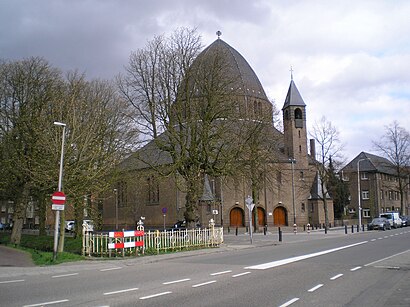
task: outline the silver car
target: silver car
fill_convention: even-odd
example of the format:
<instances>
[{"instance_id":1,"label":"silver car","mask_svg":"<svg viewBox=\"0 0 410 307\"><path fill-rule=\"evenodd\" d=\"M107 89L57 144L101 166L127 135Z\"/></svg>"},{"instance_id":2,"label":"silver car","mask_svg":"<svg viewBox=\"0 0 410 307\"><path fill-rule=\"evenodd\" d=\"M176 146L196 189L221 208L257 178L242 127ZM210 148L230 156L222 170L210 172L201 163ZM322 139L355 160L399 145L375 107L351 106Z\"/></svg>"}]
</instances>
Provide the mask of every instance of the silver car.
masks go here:
<instances>
[{"instance_id":1,"label":"silver car","mask_svg":"<svg viewBox=\"0 0 410 307\"><path fill-rule=\"evenodd\" d=\"M371 230L376 230L374 229L383 230L389 230L391 229L391 225L388 219L382 217L380 218L374 218L368 225L368 229Z\"/></svg>"}]
</instances>

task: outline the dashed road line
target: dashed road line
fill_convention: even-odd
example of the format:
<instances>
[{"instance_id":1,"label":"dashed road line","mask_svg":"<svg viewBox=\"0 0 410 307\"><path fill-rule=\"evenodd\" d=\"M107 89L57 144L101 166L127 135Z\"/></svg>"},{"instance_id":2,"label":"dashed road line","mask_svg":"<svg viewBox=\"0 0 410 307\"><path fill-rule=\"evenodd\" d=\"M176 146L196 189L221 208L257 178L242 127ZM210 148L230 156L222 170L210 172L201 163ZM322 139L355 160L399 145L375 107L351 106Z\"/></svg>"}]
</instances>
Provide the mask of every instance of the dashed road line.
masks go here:
<instances>
[{"instance_id":1,"label":"dashed road line","mask_svg":"<svg viewBox=\"0 0 410 307\"><path fill-rule=\"evenodd\" d=\"M207 285L214 283L216 283L216 280L211 280L213 281L210 281L194 285L192 285L192 288L195 288Z\"/></svg>"},{"instance_id":2,"label":"dashed road line","mask_svg":"<svg viewBox=\"0 0 410 307\"><path fill-rule=\"evenodd\" d=\"M80 273L69 273L71 274L56 275L52 276L52 278L59 278L64 277L75 276L79 274Z\"/></svg>"},{"instance_id":3,"label":"dashed road line","mask_svg":"<svg viewBox=\"0 0 410 307\"><path fill-rule=\"evenodd\" d=\"M176 280L167 282L163 282L163 285L168 285L178 283L189 281L191 280L190 278L186 278L184 279Z\"/></svg>"},{"instance_id":4,"label":"dashed road line","mask_svg":"<svg viewBox=\"0 0 410 307\"><path fill-rule=\"evenodd\" d=\"M103 295L110 295L122 293L134 291L138 290L138 288L129 288L131 289L126 289L120 290L109 292L103 293Z\"/></svg>"},{"instance_id":5,"label":"dashed road line","mask_svg":"<svg viewBox=\"0 0 410 307\"><path fill-rule=\"evenodd\" d=\"M342 276L344 275L342 274L338 274L330 278L330 280L335 280L341 277Z\"/></svg>"},{"instance_id":6,"label":"dashed road line","mask_svg":"<svg viewBox=\"0 0 410 307\"><path fill-rule=\"evenodd\" d=\"M42 306L56 304L67 302L69 301L68 299L64 299L64 300L53 301L40 303L37 304L25 305L22 307L31 307Z\"/></svg>"},{"instance_id":7,"label":"dashed road line","mask_svg":"<svg viewBox=\"0 0 410 307\"><path fill-rule=\"evenodd\" d=\"M355 267L349 270L351 271L354 272L352 271L356 271L362 268L361 266L356 266L358 267Z\"/></svg>"},{"instance_id":8,"label":"dashed road line","mask_svg":"<svg viewBox=\"0 0 410 307\"><path fill-rule=\"evenodd\" d=\"M281 305L278 307L286 307L298 301L300 299L298 298L294 298Z\"/></svg>"},{"instance_id":9,"label":"dashed road line","mask_svg":"<svg viewBox=\"0 0 410 307\"><path fill-rule=\"evenodd\" d=\"M252 273L248 271L246 272L241 273L233 275L232 274L232 278L234 278L246 275Z\"/></svg>"},{"instance_id":10,"label":"dashed road line","mask_svg":"<svg viewBox=\"0 0 410 307\"><path fill-rule=\"evenodd\" d=\"M231 271L233 270L227 270L225 271L218 272L212 273L211 272L210 276L215 276L224 274L229 273L233 272Z\"/></svg>"},{"instance_id":11,"label":"dashed road line","mask_svg":"<svg viewBox=\"0 0 410 307\"><path fill-rule=\"evenodd\" d=\"M122 269L122 267L114 267L110 268L102 269L99 271L103 272L107 271L116 270Z\"/></svg>"},{"instance_id":12,"label":"dashed road line","mask_svg":"<svg viewBox=\"0 0 410 307\"><path fill-rule=\"evenodd\" d=\"M13 283L23 282L26 280L22 279L19 279L21 280L12 280L4 281L0 281L0 284Z\"/></svg>"},{"instance_id":13,"label":"dashed road line","mask_svg":"<svg viewBox=\"0 0 410 307\"><path fill-rule=\"evenodd\" d=\"M313 292L322 287L323 285L324 284L319 284L314 287L308 290L308 292Z\"/></svg>"},{"instance_id":14,"label":"dashed road line","mask_svg":"<svg viewBox=\"0 0 410 307\"><path fill-rule=\"evenodd\" d=\"M141 297L138 299L143 300L153 298L169 294L173 293L170 291L165 291L167 292L163 292L147 296Z\"/></svg>"},{"instance_id":15,"label":"dashed road line","mask_svg":"<svg viewBox=\"0 0 410 307\"><path fill-rule=\"evenodd\" d=\"M376 239L372 239L369 241L373 242L377 240Z\"/></svg>"}]
</instances>

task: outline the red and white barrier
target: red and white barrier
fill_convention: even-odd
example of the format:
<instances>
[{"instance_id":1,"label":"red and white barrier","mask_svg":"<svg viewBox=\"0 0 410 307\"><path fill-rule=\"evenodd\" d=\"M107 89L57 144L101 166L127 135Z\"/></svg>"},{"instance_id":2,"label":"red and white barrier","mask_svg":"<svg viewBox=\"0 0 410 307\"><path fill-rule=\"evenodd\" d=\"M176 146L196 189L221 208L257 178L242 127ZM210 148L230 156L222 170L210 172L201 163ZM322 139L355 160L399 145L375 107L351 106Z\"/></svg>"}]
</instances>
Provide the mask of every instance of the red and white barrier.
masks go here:
<instances>
[{"instance_id":1,"label":"red and white barrier","mask_svg":"<svg viewBox=\"0 0 410 307\"><path fill-rule=\"evenodd\" d=\"M108 246L109 249L117 249L126 248L139 247L143 247L144 245L144 239L143 241L144 231L142 230L138 230L134 231L113 232L109 232L109 237L118 239L119 238L130 238L132 237L137 238L141 238L142 236L142 239L135 241L125 242L109 243Z\"/></svg>"}]
</instances>

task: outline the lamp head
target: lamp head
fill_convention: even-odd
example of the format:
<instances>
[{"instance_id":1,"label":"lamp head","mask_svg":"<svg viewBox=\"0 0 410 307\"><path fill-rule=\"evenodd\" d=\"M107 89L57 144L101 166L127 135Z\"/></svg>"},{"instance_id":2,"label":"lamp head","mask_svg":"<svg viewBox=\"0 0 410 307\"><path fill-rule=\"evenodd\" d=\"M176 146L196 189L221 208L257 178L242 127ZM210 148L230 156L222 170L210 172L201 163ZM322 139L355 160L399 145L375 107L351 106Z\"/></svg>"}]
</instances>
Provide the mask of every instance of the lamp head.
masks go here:
<instances>
[{"instance_id":1,"label":"lamp head","mask_svg":"<svg viewBox=\"0 0 410 307\"><path fill-rule=\"evenodd\" d=\"M55 121L54 124L55 125L61 126L65 127L67 125L64 123Z\"/></svg>"}]
</instances>

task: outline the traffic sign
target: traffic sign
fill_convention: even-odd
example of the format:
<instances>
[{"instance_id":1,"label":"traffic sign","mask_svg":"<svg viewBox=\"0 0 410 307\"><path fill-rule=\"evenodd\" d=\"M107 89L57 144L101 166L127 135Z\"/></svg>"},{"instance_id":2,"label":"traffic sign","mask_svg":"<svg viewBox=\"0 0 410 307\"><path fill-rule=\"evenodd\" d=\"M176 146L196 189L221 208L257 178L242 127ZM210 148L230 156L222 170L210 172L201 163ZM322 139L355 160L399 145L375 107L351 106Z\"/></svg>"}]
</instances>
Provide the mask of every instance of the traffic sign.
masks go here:
<instances>
[{"instance_id":1,"label":"traffic sign","mask_svg":"<svg viewBox=\"0 0 410 307\"><path fill-rule=\"evenodd\" d=\"M60 205L52 204L52 210L64 211L64 209L65 205Z\"/></svg>"},{"instance_id":2,"label":"traffic sign","mask_svg":"<svg viewBox=\"0 0 410 307\"><path fill-rule=\"evenodd\" d=\"M52 194L52 204L59 205L64 205L66 200L66 196L63 192L57 191Z\"/></svg>"},{"instance_id":3,"label":"traffic sign","mask_svg":"<svg viewBox=\"0 0 410 307\"><path fill-rule=\"evenodd\" d=\"M162 213L165 214L167 213L167 208L165 207L162 208Z\"/></svg>"}]
</instances>

